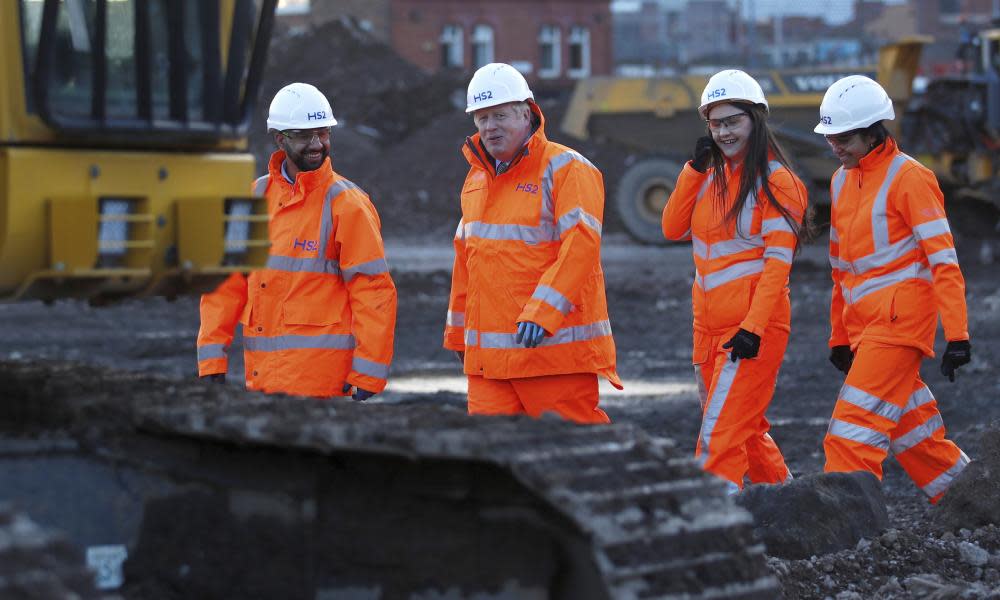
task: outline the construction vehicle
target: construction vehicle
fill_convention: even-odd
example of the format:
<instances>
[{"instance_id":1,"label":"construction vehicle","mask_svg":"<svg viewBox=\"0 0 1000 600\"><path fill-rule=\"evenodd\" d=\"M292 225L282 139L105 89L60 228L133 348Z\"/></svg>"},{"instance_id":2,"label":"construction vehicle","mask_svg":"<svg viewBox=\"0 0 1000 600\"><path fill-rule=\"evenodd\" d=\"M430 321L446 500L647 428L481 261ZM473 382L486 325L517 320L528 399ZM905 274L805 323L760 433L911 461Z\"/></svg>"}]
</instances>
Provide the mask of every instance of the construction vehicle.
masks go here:
<instances>
[{"instance_id":1,"label":"construction vehicle","mask_svg":"<svg viewBox=\"0 0 1000 600\"><path fill-rule=\"evenodd\" d=\"M709 75L684 75L666 78L596 77L578 81L561 125L564 132L582 139L596 138L615 141L632 150L635 158L621 178L614 193L615 206L627 232L637 241L648 244L665 244L661 229L662 211L696 139L706 134L706 128L697 111ZM917 72L922 47L930 38L915 36L881 48L877 65L865 67L780 70L753 72L768 99L771 125L797 171L806 184L813 204L825 202L830 176L840 165L822 137L812 132L818 118L818 108L828 86L848 74L864 74L880 82L893 99L898 114L902 114L911 96L912 82Z\"/></svg>"},{"instance_id":2,"label":"construction vehicle","mask_svg":"<svg viewBox=\"0 0 1000 600\"><path fill-rule=\"evenodd\" d=\"M255 168L246 137L264 65L277 0L235 0L148 2L137 0L17 0L0 3L0 35L4 54L0 62L0 299L83 297L95 301L147 292L171 296L186 290L208 289L232 271L245 271L267 260L267 218L264 200L249 196Z\"/></svg>"}]
</instances>

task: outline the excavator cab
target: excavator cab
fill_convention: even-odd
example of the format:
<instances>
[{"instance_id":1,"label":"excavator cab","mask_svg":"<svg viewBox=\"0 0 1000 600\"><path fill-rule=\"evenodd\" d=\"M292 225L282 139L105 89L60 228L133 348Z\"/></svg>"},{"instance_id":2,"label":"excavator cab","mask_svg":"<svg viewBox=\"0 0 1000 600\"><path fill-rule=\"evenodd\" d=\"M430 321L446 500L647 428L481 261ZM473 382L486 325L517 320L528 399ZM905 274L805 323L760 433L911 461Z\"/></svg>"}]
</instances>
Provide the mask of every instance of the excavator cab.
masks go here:
<instances>
[{"instance_id":1,"label":"excavator cab","mask_svg":"<svg viewBox=\"0 0 1000 600\"><path fill-rule=\"evenodd\" d=\"M276 0L17 0L0 4L0 34L4 57L0 61L0 299L81 297L96 300L148 293L168 295L211 288L231 272L248 270L264 262L268 250L265 200L249 195L256 165L247 150L247 137L273 23Z\"/></svg>"}]
</instances>

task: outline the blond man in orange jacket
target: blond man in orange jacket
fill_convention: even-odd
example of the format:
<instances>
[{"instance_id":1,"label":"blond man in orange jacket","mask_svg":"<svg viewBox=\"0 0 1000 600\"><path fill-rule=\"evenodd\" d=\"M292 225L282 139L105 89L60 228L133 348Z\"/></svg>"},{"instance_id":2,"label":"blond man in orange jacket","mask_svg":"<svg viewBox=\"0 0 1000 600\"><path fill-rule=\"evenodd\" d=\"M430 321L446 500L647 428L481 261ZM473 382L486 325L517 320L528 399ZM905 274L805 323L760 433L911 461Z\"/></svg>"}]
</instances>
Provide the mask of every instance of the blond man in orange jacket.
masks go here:
<instances>
[{"instance_id":1,"label":"blond man in orange jacket","mask_svg":"<svg viewBox=\"0 0 1000 600\"><path fill-rule=\"evenodd\" d=\"M471 165L461 194L462 216L454 241L456 255L443 346L459 353L468 377L468 411L473 414L527 414L535 417L548 410L579 423L607 423L609 417L598 406L598 374L608 378L616 387L621 385L615 370L616 357L606 303L600 251L603 210L603 177L583 155L545 139L544 119L523 76L507 64L495 63L479 68L469 84L467 113L472 113L478 133L467 139L463 152Z\"/></svg>"},{"instance_id":2,"label":"blond man in orange jacket","mask_svg":"<svg viewBox=\"0 0 1000 600\"><path fill-rule=\"evenodd\" d=\"M894 119L893 103L878 82L856 74L835 82L825 94L815 132L823 134L842 164L831 180L830 258L833 281L831 313L830 361L846 374L824 442L827 471L868 471L881 478L883 461L890 451L919 488L935 503L970 460L946 435L933 395L918 375L923 356L933 357L933 347L939 315L948 342L940 371L954 381L955 369L971 360L964 282L944 208L943 196L933 172L900 151L882 121Z\"/></svg>"},{"instance_id":3,"label":"blond man in orange jacket","mask_svg":"<svg viewBox=\"0 0 1000 600\"><path fill-rule=\"evenodd\" d=\"M743 488L745 475L754 483L782 483L792 478L780 451L770 435L766 415L790 333L789 275L807 206L806 190L789 165L767 124L768 104L758 82L741 70L725 70L711 77L703 93L700 114L707 121L709 134L697 141L694 159L685 166L663 212L662 226L667 240L692 240L696 274L692 289L694 320L693 360L704 414L695 452L704 469L726 480L731 494Z\"/></svg>"},{"instance_id":4,"label":"blond man in orange jacket","mask_svg":"<svg viewBox=\"0 0 1000 600\"><path fill-rule=\"evenodd\" d=\"M253 184L254 193L268 198L270 251L266 267L245 277L237 273L201 299L201 326L198 338L199 375L223 382L228 364L226 352L232 341L236 324L242 324L247 389L314 397L352 395L355 400L364 400L385 388L392 356L397 294L385 259L378 214L365 192L333 170L329 155L331 126L337 124L325 95L309 84L293 83L281 89L271 103L267 127L279 149L271 155L267 174Z\"/></svg>"}]
</instances>

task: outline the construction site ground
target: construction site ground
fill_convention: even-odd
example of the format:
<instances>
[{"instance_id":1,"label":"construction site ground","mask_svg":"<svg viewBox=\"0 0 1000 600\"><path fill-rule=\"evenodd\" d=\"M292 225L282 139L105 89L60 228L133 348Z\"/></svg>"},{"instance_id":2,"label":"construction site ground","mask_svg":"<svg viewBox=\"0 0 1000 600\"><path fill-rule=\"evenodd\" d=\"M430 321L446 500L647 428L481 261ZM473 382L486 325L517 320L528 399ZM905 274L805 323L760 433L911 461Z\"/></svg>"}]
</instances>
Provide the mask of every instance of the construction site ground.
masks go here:
<instances>
[{"instance_id":1,"label":"construction site ground","mask_svg":"<svg viewBox=\"0 0 1000 600\"><path fill-rule=\"evenodd\" d=\"M632 424L656 436L673 438L683 452L693 452L700 417L691 361L691 267L690 246L639 247L616 234L605 240L604 262L610 311L625 391L604 391L602 404L615 422ZM769 559L789 598L978 598L995 597L1000 586L1000 530L995 526L972 530L932 531L933 510L892 458L886 462L884 488L893 529L853 550L797 561ZM161 298L139 298L100 308L78 301L0 304L3 358L72 360L122 370L144 371L181 379L196 378L195 340L198 327L198 298L184 296L172 302ZM843 378L827 361L828 311L830 288L824 244L809 245L793 269L791 280L793 311L792 335L769 414L775 437L795 475L818 472L823 466L822 437ZM451 252L447 241L436 235L421 239L389 240L389 258L399 292L399 310L391 388L370 401L376 403L437 403L461 410L464 401L460 365L452 353L441 348L442 329L447 305ZM1000 421L1000 383L996 377L1000 343L1000 286L989 265L980 265L972 255L965 262L973 359L951 384L938 372L938 360L925 361L922 374L936 396L950 436L976 459L980 437L990 423ZM233 348L229 385L242 385L238 341ZM985 562L961 553L961 544L973 543L987 552ZM396 217L388 211L382 218L390 222Z\"/></svg>"}]
</instances>

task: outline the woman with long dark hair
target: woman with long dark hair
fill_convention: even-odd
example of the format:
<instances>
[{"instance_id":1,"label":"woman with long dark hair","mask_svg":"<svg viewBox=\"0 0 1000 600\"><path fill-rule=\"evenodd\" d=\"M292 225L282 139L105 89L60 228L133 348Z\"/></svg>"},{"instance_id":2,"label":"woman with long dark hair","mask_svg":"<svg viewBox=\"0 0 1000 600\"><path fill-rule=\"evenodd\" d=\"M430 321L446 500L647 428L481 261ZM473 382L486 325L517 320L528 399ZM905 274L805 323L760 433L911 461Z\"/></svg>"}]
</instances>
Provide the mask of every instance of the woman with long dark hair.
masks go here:
<instances>
[{"instance_id":1,"label":"woman with long dark hair","mask_svg":"<svg viewBox=\"0 0 1000 600\"><path fill-rule=\"evenodd\" d=\"M731 494L742 489L745 475L753 483L782 483L792 478L780 451L770 435L766 414L791 330L788 280L792 259L805 232L807 197L804 185L794 173L767 122L768 103L758 82L741 70L726 70L712 76L703 92L699 112L706 121L709 134L697 140L693 159L686 164L664 210L662 224L666 239L692 241L696 273L692 290L694 319L693 362L699 385L703 416L695 454L704 468L727 481Z\"/></svg>"}]
</instances>

